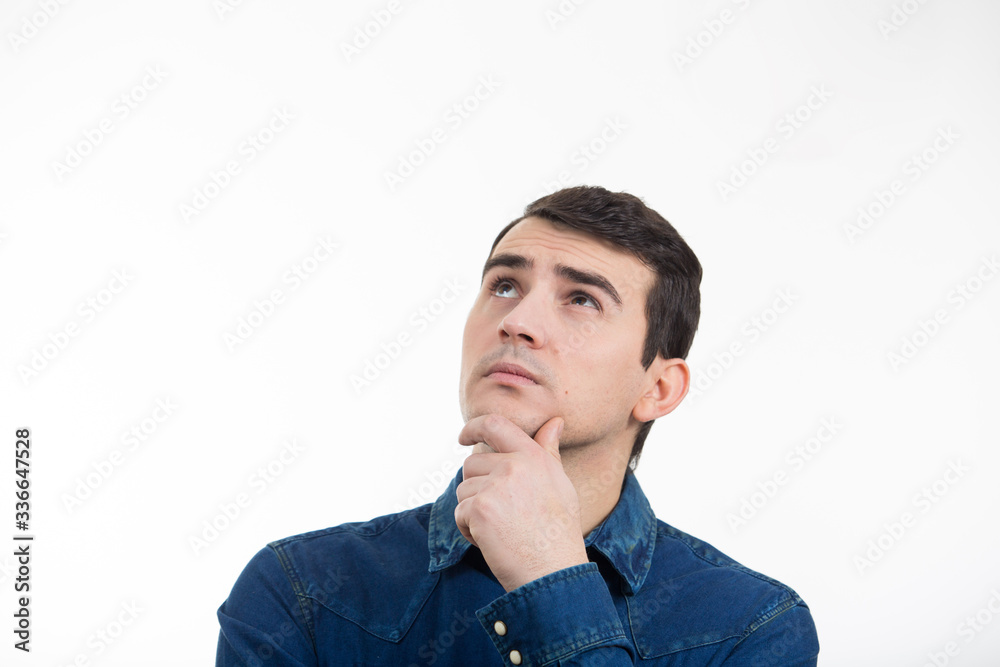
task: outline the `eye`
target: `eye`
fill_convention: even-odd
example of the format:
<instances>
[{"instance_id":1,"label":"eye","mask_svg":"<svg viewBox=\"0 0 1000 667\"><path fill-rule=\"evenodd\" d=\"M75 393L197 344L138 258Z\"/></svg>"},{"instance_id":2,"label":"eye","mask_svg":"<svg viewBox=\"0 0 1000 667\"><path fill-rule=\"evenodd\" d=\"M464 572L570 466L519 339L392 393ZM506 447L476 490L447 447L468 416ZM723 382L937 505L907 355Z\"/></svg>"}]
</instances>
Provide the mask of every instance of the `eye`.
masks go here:
<instances>
[{"instance_id":1,"label":"eye","mask_svg":"<svg viewBox=\"0 0 1000 667\"><path fill-rule=\"evenodd\" d=\"M490 294L502 298L515 298L519 296L512 280L508 276L499 275L490 282L488 289ZM584 292L576 292L571 297L570 303L587 307L592 308L600 312L602 309L600 303L588 293ZM579 299L583 299L584 303L576 303Z\"/></svg>"},{"instance_id":2,"label":"eye","mask_svg":"<svg viewBox=\"0 0 1000 667\"><path fill-rule=\"evenodd\" d=\"M498 293L498 289L507 288L514 290L513 284L511 282L506 276L498 276L493 279L489 286L489 290L491 294L504 298L514 298L509 292L502 293Z\"/></svg>"},{"instance_id":3,"label":"eye","mask_svg":"<svg viewBox=\"0 0 1000 667\"><path fill-rule=\"evenodd\" d=\"M600 306L598 302L588 294L581 292L579 292L575 294L574 293L571 303L576 301L581 298L591 302L593 308L600 310Z\"/></svg>"}]
</instances>

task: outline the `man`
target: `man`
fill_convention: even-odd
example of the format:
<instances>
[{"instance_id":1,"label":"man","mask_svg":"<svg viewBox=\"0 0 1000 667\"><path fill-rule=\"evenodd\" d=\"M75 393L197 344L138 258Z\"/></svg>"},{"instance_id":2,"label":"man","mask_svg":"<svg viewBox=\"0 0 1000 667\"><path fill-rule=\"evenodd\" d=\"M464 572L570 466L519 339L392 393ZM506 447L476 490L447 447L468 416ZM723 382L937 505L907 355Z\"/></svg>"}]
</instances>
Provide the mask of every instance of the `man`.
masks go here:
<instances>
[{"instance_id":1,"label":"man","mask_svg":"<svg viewBox=\"0 0 1000 667\"><path fill-rule=\"evenodd\" d=\"M466 422L458 441L473 448L449 488L432 504L360 523L345 524L272 542L253 558L218 611L221 626L217 666L302 665L721 665L727 667L815 665L819 642L808 607L791 588L744 567L708 545L656 519L633 473L653 420L674 410L687 393L690 375L685 360L699 320L701 267L693 252L668 222L634 196L594 187L574 187L541 198L499 233L484 267L482 287L465 324L459 401Z\"/></svg>"}]
</instances>

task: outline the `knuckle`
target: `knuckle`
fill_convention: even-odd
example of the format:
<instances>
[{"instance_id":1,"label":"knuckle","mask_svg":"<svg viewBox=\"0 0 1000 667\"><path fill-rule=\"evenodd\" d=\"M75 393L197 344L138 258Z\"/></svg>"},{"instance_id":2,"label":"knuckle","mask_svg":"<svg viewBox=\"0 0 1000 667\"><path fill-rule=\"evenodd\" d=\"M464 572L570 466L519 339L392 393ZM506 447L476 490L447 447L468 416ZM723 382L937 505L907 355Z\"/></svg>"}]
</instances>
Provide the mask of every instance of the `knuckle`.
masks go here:
<instances>
[{"instance_id":1,"label":"knuckle","mask_svg":"<svg viewBox=\"0 0 1000 667\"><path fill-rule=\"evenodd\" d=\"M477 498L472 511L477 518L485 523L490 524L500 515L494 502L493 503L488 495L484 497Z\"/></svg>"},{"instance_id":2,"label":"knuckle","mask_svg":"<svg viewBox=\"0 0 1000 667\"><path fill-rule=\"evenodd\" d=\"M490 414L484 419L483 424L484 429L489 432L494 433L498 432L502 427L506 420L501 415L495 414Z\"/></svg>"},{"instance_id":3,"label":"knuckle","mask_svg":"<svg viewBox=\"0 0 1000 667\"><path fill-rule=\"evenodd\" d=\"M517 463L512 457L508 456L501 460L495 467L493 471L493 475L494 479L508 480L517 478Z\"/></svg>"}]
</instances>

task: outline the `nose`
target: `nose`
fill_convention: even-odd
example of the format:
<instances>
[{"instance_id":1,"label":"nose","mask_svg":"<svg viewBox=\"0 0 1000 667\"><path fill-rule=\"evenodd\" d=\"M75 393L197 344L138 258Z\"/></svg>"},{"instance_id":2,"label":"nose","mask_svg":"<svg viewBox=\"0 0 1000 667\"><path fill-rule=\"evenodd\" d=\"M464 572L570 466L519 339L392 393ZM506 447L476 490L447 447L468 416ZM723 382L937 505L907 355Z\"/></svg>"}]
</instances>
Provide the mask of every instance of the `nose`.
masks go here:
<instances>
[{"instance_id":1,"label":"nose","mask_svg":"<svg viewBox=\"0 0 1000 667\"><path fill-rule=\"evenodd\" d=\"M498 327L498 333L502 342L511 342L533 348L542 347L547 339L544 309L541 297L541 290L534 290L522 299L501 321Z\"/></svg>"}]
</instances>

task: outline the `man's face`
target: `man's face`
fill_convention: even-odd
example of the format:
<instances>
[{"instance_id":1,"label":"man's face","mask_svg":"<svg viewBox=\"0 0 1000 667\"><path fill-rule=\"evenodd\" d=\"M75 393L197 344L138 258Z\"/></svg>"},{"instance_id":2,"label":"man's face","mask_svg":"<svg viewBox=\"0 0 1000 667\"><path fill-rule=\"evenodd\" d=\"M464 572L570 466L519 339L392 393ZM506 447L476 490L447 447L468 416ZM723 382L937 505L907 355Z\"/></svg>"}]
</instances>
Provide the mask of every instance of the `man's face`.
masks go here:
<instances>
[{"instance_id":1,"label":"man's face","mask_svg":"<svg viewBox=\"0 0 1000 667\"><path fill-rule=\"evenodd\" d=\"M531 436L549 419L559 415L566 421L559 445L562 451L595 443L608 443L629 452L638 422L632 418L632 409L652 381L640 364L646 331L645 300L655 274L636 258L601 239L530 216L518 223L501 239L487 263L488 268L464 330L460 385L460 405L465 421L489 413L502 414ZM490 370L495 364L504 362L519 365L534 377L534 382ZM591 283L604 280L622 302L617 303L611 292Z\"/></svg>"}]
</instances>

